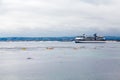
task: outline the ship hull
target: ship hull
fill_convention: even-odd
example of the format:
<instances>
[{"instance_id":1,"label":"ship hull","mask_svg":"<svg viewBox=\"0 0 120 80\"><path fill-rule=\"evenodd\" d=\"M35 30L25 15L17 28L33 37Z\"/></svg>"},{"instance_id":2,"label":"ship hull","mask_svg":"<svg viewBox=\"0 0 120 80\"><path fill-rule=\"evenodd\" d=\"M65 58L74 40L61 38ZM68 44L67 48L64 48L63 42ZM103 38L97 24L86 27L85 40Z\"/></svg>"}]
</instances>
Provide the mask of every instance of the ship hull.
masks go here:
<instances>
[{"instance_id":1,"label":"ship hull","mask_svg":"<svg viewBox=\"0 0 120 80\"><path fill-rule=\"evenodd\" d=\"M106 43L106 41L77 41L74 43Z\"/></svg>"}]
</instances>

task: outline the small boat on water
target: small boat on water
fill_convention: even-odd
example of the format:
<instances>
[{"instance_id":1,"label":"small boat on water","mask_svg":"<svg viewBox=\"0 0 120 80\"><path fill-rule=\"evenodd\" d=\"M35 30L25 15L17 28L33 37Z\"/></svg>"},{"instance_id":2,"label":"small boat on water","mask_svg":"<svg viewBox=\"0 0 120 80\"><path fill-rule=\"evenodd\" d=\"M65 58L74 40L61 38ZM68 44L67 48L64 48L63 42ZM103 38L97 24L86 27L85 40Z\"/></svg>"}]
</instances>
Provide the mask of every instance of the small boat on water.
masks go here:
<instances>
[{"instance_id":1,"label":"small boat on water","mask_svg":"<svg viewBox=\"0 0 120 80\"><path fill-rule=\"evenodd\" d=\"M101 36L97 36L96 32L93 36L85 36L85 34L84 34L81 36L77 36L75 39L75 43L105 43L106 42L105 37Z\"/></svg>"}]
</instances>

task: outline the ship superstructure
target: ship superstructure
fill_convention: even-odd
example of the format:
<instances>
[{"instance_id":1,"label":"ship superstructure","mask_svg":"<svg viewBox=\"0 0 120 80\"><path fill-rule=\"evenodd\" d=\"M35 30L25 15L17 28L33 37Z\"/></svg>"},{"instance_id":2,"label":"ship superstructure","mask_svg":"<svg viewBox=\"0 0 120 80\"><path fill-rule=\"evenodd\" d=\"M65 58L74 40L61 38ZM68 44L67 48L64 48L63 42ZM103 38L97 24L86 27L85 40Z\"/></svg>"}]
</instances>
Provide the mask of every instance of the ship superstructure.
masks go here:
<instances>
[{"instance_id":1,"label":"ship superstructure","mask_svg":"<svg viewBox=\"0 0 120 80\"><path fill-rule=\"evenodd\" d=\"M93 36L87 36L84 34L81 36L77 36L75 39L75 43L90 42L90 43L93 42L93 43L96 42L94 43L101 42L105 42L105 38L102 36L97 36L96 32Z\"/></svg>"}]
</instances>

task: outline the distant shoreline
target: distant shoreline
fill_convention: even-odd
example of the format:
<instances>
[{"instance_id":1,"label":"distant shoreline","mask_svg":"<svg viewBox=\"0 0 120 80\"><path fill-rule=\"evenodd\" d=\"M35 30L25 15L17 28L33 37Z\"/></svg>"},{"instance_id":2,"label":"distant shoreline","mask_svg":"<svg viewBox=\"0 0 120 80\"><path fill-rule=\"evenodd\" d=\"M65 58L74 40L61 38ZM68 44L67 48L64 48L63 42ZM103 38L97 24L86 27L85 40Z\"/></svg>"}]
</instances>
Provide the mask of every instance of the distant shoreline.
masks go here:
<instances>
[{"instance_id":1,"label":"distant shoreline","mask_svg":"<svg viewBox=\"0 0 120 80\"><path fill-rule=\"evenodd\" d=\"M0 37L0 41L55 41L68 42L74 41L75 37ZM105 36L106 41L118 41L119 42L120 41L120 37L112 36Z\"/></svg>"}]
</instances>

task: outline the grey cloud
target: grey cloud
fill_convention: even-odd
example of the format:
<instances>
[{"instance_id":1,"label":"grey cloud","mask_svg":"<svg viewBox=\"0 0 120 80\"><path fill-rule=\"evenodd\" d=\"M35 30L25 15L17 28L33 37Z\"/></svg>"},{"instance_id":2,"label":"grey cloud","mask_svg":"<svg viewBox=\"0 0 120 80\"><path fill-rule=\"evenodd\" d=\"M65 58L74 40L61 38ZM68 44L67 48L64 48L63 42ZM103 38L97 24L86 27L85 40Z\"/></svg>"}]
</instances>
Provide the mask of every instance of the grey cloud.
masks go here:
<instances>
[{"instance_id":1,"label":"grey cloud","mask_svg":"<svg viewBox=\"0 0 120 80\"><path fill-rule=\"evenodd\" d=\"M9 33L14 36L14 35L25 36L62 36L67 35L67 36L80 34L85 33L92 33L96 32L105 34L111 32L112 32L113 35L114 33L110 30L113 29L113 28L119 30L114 34L119 34L118 33L120 28L118 27L120 22L120 17L119 19L120 13L119 15L120 11L118 10L120 7L117 3L112 4L112 3L111 2L114 0L102 0L98 1L94 0L3 0L1 10L0 10L2 14L0 14L0 31L4 33ZM94 4L105 4L103 5L96 5ZM107 5L109 2L112 5Z\"/></svg>"},{"instance_id":2,"label":"grey cloud","mask_svg":"<svg viewBox=\"0 0 120 80\"><path fill-rule=\"evenodd\" d=\"M101 5L110 4L112 3L112 0L80 0L87 3L98 5L99 5L103 4Z\"/></svg>"}]
</instances>

